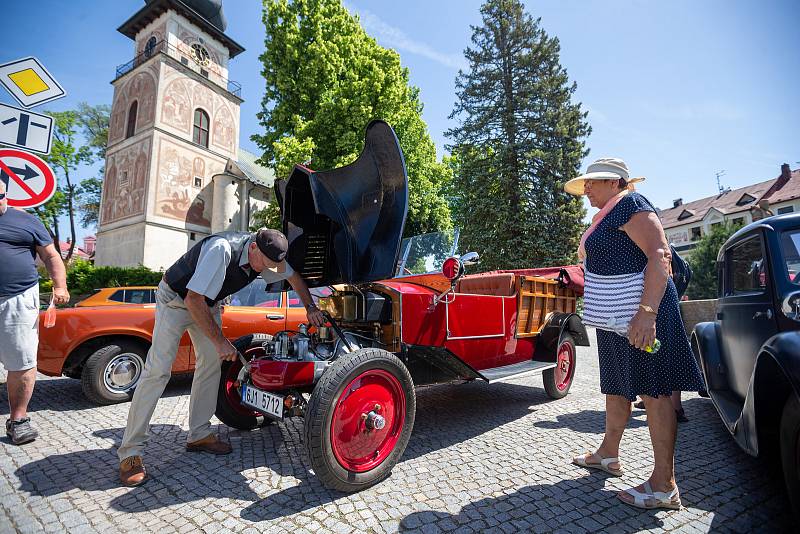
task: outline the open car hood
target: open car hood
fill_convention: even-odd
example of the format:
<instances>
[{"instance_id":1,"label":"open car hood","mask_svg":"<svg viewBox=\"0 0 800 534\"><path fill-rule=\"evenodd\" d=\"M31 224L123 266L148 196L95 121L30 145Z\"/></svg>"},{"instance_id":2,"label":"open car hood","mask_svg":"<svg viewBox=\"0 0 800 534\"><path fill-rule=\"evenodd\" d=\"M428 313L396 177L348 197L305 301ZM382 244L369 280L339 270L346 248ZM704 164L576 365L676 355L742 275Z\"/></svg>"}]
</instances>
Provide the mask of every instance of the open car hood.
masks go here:
<instances>
[{"instance_id":1,"label":"open car hood","mask_svg":"<svg viewBox=\"0 0 800 534\"><path fill-rule=\"evenodd\" d=\"M394 275L407 212L408 198L407 174L402 152L393 129L385 121L375 120L366 127L364 150L352 164L336 169L318 172L297 164L288 179L275 181L276 198L281 209L283 230L289 242L287 259L294 269L301 274L310 287L343 283L354 284L389 278Z\"/></svg>"}]
</instances>

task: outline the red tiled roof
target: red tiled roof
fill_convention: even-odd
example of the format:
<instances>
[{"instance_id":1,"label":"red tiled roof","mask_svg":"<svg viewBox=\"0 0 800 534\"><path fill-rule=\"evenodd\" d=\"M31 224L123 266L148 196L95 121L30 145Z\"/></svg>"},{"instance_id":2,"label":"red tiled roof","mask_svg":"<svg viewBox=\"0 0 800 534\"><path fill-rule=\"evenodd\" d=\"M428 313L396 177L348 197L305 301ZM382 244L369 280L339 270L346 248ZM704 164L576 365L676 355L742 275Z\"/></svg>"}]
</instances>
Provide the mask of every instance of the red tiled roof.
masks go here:
<instances>
[{"instance_id":1,"label":"red tiled roof","mask_svg":"<svg viewBox=\"0 0 800 534\"><path fill-rule=\"evenodd\" d=\"M778 179L774 179L733 190L717 195L708 197L677 206L677 207L661 210L660 214L663 226L668 228L702 220L709 210L713 208L726 215L746 211L757 205L760 199ZM736 204L746 193L756 199L749 203L740 206ZM693 215L678 221L678 217L686 210ZM769 198L770 202L774 202L773 198Z\"/></svg>"},{"instance_id":2,"label":"red tiled roof","mask_svg":"<svg viewBox=\"0 0 800 534\"><path fill-rule=\"evenodd\" d=\"M76 245L76 246L73 252L73 257L78 257L84 259L89 259L90 255L80 247ZM60 242L59 245L62 256L66 255L69 251L71 244L68 242Z\"/></svg>"},{"instance_id":3,"label":"red tiled roof","mask_svg":"<svg viewBox=\"0 0 800 534\"><path fill-rule=\"evenodd\" d=\"M800 198L800 169L791 172L789 181L781 188L768 197L770 204L775 204L777 203Z\"/></svg>"}]
</instances>

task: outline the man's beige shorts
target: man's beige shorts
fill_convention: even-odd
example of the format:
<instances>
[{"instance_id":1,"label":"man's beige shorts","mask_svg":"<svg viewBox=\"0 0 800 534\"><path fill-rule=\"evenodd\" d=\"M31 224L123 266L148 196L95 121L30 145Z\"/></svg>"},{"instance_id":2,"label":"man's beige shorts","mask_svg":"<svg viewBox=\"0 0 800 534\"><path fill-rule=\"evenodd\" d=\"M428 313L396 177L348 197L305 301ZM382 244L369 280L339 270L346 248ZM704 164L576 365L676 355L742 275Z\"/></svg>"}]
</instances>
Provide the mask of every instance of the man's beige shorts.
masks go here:
<instances>
[{"instance_id":1,"label":"man's beige shorts","mask_svg":"<svg viewBox=\"0 0 800 534\"><path fill-rule=\"evenodd\" d=\"M12 297L0 297L0 361L7 371L23 371L35 367L38 347L39 288L37 284L20 294Z\"/></svg>"}]
</instances>

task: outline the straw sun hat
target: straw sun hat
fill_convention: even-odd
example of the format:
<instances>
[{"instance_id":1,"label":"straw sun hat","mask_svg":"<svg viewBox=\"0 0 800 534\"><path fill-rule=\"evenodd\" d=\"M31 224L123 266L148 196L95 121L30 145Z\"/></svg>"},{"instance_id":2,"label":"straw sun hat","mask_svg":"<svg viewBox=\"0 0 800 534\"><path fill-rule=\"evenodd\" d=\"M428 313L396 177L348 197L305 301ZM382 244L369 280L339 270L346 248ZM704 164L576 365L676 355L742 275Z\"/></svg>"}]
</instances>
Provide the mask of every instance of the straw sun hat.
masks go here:
<instances>
[{"instance_id":1,"label":"straw sun hat","mask_svg":"<svg viewBox=\"0 0 800 534\"><path fill-rule=\"evenodd\" d=\"M578 196L584 195L584 185L586 180L617 180L622 179L628 184L644 181L645 177L630 178L628 169L626 164L622 159L616 158L600 158L589 165L585 174L572 179L565 183L564 190L568 193Z\"/></svg>"}]
</instances>

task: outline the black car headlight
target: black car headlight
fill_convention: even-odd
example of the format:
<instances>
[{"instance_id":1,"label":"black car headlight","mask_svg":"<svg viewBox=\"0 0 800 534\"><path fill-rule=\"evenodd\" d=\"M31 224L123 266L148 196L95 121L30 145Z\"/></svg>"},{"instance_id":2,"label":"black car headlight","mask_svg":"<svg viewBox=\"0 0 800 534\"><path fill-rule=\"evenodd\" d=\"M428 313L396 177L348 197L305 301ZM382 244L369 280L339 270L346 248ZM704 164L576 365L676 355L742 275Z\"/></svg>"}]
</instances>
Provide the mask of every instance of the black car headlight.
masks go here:
<instances>
[{"instance_id":1,"label":"black car headlight","mask_svg":"<svg viewBox=\"0 0 800 534\"><path fill-rule=\"evenodd\" d=\"M781 308L783 314L790 319L800 322L800 291L791 293L784 298Z\"/></svg>"}]
</instances>

